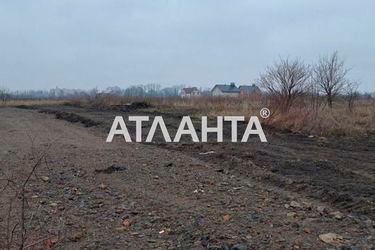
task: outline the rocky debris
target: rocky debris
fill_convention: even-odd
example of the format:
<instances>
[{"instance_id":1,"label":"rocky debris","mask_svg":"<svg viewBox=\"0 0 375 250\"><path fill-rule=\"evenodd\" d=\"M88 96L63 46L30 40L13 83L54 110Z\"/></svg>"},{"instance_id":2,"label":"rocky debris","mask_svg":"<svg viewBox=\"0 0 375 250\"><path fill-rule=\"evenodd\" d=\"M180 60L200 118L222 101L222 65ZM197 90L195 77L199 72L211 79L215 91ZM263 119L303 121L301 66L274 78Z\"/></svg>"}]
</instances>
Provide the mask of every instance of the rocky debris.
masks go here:
<instances>
[{"instance_id":1,"label":"rocky debris","mask_svg":"<svg viewBox=\"0 0 375 250\"><path fill-rule=\"evenodd\" d=\"M126 169L126 167L122 166L111 165L111 166L104 169L96 169L95 172L98 173L111 174L115 172L125 171Z\"/></svg>"},{"instance_id":2,"label":"rocky debris","mask_svg":"<svg viewBox=\"0 0 375 250\"><path fill-rule=\"evenodd\" d=\"M219 173L222 173L228 175L229 174L229 170L228 169L221 168L214 170Z\"/></svg>"},{"instance_id":3,"label":"rocky debris","mask_svg":"<svg viewBox=\"0 0 375 250\"><path fill-rule=\"evenodd\" d=\"M195 193L204 193L204 190L202 189L196 189L192 192Z\"/></svg>"},{"instance_id":4,"label":"rocky debris","mask_svg":"<svg viewBox=\"0 0 375 250\"><path fill-rule=\"evenodd\" d=\"M305 210L312 210L313 206L311 202L305 202L307 201L303 202L303 204L302 205Z\"/></svg>"},{"instance_id":5,"label":"rocky debris","mask_svg":"<svg viewBox=\"0 0 375 250\"><path fill-rule=\"evenodd\" d=\"M169 163L164 164L164 167L173 167L174 163L173 165L173 162L169 162Z\"/></svg>"},{"instance_id":6,"label":"rocky debris","mask_svg":"<svg viewBox=\"0 0 375 250\"><path fill-rule=\"evenodd\" d=\"M297 213L293 212L288 212L287 215L287 217L293 218L297 216Z\"/></svg>"},{"instance_id":7,"label":"rocky debris","mask_svg":"<svg viewBox=\"0 0 375 250\"><path fill-rule=\"evenodd\" d=\"M326 207L322 206L317 206L317 211L322 215L326 214L327 212Z\"/></svg>"},{"instance_id":8,"label":"rocky debris","mask_svg":"<svg viewBox=\"0 0 375 250\"><path fill-rule=\"evenodd\" d=\"M324 145L328 144L329 141L328 140L326 137L319 137L317 141L318 145L322 146L326 146Z\"/></svg>"},{"instance_id":9,"label":"rocky debris","mask_svg":"<svg viewBox=\"0 0 375 250\"><path fill-rule=\"evenodd\" d=\"M83 232L74 232L70 237L69 235L69 240L74 241L72 242L77 242L81 240L83 238L84 234Z\"/></svg>"},{"instance_id":10,"label":"rocky debris","mask_svg":"<svg viewBox=\"0 0 375 250\"><path fill-rule=\"evenodd\" d=\"M206 152L202 152L198 154L200 155L206 155L213 154L216 152L212 151L208 151Z\"/></svg>"},{"instance_id":11,"label":"rocky debris","mask_svg":"<svg viewBox=\"0 0 375 250\"><path fill-rule=\"evenodd\" d=\"M231 250L247 250L248 249L247 246L246 246L242 244L236 244L232 246Z\"/></svg>"},{"instance_id":12,"label":"rocky debris","mask_svg":"<svg viewBox=\"0 0 375 250\"><path fill-rule=\"evenodd\" d=\"M55 202L51 202L49 205L52 207L56 207L58 204Z\"/></svg>"},{"instance_id":13,"label":"rocky debris","mask_svg":"<svg viewBox=\"0 0 375 250\"><path fill-rule=\"evenodd\" d=\"M325 243L337 246L342 245L344 242L344 238L342 236L335 233L325 233L327 234L323 234L319 235L319 239Z\"/></svg>"},{"instance_id":14,"label":"rocky debris","mask_svg":"<svg viewBox=\"0 0 375 250\"><path fill-rule=\"evenodd\" d=\"M232 220L231 219L232 217L228 214L227 214L223 216L223 220L226 221Z\"/></svg>"},{"instance_id":15,"label":"rocky debris","mask_svg":"<svg viewBox=\"0 0 375 250\"><path fill-rule=\"evenodd\" d=\"M130 219L129 218L125 218L122 222L122 226L121 227L117 227L116 230L119 231L125 231L129 230L131 223Z\"/></svg>"},{"instance_id":16,"label":"rocky debris","mask_svg":"<svg viewBox=\"0 0 375 250\"><path fill-rule=\"evenodd\" d=\"M213 239L212 239L208 236L204 236L198 241L198 245L200 241L200 243L203 247L204 249L211 250L246 250L248 249L247 245L240 243L233 243L235 244L225 243L217 244L217 242Z\"/></svg>"},{"instance_id":17,"label":"rocky debris","mask_svg":"<svg viewBox=\"0 0 375 250\"><path fill-rule=\"evenodd\" d=\"M299 203L295 201L291 201L289 205L291 206L289 207L296 208L302 208L302 205Z\"/></svg>"},{"instance_id":18,"label":"rocky debris","mask_svg":"<svg viewBox=\"0 0 375 250\"><path fill-rule=\"evenodd\" d=\"M41 176L41 178L44 182L48 182L49 181L49 177L47 176Z\"/></svg>"},{"instance_id":19,"label":"rocky debris","mask_svg":"<svg viewBox=\"0 0 375 250\"><path fill-rule=\"evenodd\" d=\"M334 211L336 212L331 212L328 214L336 219L340 220L341 219L344 217L343 213L342 213L339 211Z\"/></svg>"},{"instance_id":20,"label":"rocky debris","mask_svg":"<svg viewBox=\"0 0 375 250\"><path fill-rule=\"evenodd\" d=\"M286 180L286 184L288 185L292 185L294 182L292 179L288 178Z\"/></svg>"}]
</instances>

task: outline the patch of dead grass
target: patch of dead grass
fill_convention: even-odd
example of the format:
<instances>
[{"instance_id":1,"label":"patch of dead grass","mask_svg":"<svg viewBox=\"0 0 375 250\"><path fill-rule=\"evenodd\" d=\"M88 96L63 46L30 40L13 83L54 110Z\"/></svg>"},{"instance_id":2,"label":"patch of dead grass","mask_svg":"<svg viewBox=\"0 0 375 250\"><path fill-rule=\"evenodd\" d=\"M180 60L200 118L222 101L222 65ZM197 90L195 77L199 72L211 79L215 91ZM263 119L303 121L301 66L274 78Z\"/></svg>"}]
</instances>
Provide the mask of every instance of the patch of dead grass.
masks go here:
<instances>
[{"instance_id":1,"label":"patch of dead grass","mask_svg":"<svg viewBox=\"0 0 375 250\"><path fill-rule=\"evenodd\" d=\"M375 100L361 100L356 102L352 111L349 111L347 103L342 100L336 102L332 109L323 103L317 106L311 105L308 100L301 100L290 109L289 113L279 113L277 105L272 105L272 100L263 96L257 95L252 96L235 98L231 97L224 98L206 97L187 98L173 97L164 98L160 97L126 97L106 95L100 95L94 98L85 98L66 100L22 100L10 101L5 104L0 104L0 106L33 105L69 105L102 109L107 109L117 105L123 105L135 102L146 102L151 105L153 110L165 113L174 113L189 114L195 117L204 116L214 117L219 115L236 116L234 115L249 117L253 115L259 116L259 111L264 107L270 108L272 114L270 118L266 119L261 119L263 123L279 129L323 136L324 135L363 135L375 133Z\"/></svg>"}]
</instances>

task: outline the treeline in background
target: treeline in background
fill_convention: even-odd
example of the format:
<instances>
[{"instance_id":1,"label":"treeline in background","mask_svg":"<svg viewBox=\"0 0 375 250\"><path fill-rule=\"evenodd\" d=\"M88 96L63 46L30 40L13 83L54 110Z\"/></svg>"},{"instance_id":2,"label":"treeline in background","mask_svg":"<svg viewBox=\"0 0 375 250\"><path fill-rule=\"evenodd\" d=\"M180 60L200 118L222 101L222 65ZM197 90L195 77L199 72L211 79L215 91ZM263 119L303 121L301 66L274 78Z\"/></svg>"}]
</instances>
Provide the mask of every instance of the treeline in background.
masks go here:
<instances>
[{"instance_id":1,"label":"treeline in background","mask_svg":"<svg viewBox=\"0 0 375 250\"><path fill-rule=\"evenodd\" d=\"M361 83L350 77L351 70L341 58L338 53L334 53L321 58L313 64L308 64L300 59L280 58L266 68L254 82L262 91L250 95L233 97L217 97L211 96L210 89L200 89L200 96L188 98L179 97L180 91L184 86L178 85L171 87L164 87L160 84L133 85L126 88L114 87L109 87L103 90L95 88L90 90L76 90L55 88L48 91L8 91L3 88L0 92L1 106L27 104L36 99L41 104L62 103L75 106L102 109L114 109L133 102L140 102L147 103L146 107L153 107L159 111L180 112L188 111L190 115L206 115L210 116L223 115L258 115L261 108L266 107L271 110L271 116L261 122L282 129L293 131L322 135L332 134L337 135L375 134L375 93L359 93L358 88Z\"/></svg>"}]
</instances>

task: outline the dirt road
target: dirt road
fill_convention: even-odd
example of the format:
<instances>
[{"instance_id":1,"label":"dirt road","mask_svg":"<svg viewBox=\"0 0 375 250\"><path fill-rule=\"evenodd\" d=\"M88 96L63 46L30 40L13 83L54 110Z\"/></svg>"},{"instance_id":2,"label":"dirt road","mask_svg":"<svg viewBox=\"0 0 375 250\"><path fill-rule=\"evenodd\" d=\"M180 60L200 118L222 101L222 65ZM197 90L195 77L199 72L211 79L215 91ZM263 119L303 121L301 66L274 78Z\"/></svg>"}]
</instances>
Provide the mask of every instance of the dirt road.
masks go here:
<instances>
[{"instance_id":1,"label":"dirt road","mask_svg":"<svg viewBox=\"0 0 375 250\"><path fill-rule=\"evenodd\" d=\"M177 144L163 145L128 143L118 140L112 143L104 143L114 112L97 112L65 107L49 108L49 110L64 110L95 122L86 128L84 124L55 119L55 115L27 109L0 108L0 180L13 175L15 179L22 180L33 165L39 152L47 152L47 157L29 183L27 196L29 201L26 213L28 238L26 245L40 241L39 247L47 242L39 240L53 236L55 248L122 249L288 249L294 248L325 249L334 246L371 248L374 244L374 173L375 169L373 153L363 151L350 154L354 162L364 155L362 163L355 169L331 167L329 152L337 151L337 155L346 154L339 147L324 141L325 147L333 149L325 154L327 161L303 162L305 158L314 155L313 143L307 144L296 135L287 147L301 153L297 161L281 157L278 162L274 156L285 154L281 134L273 140L266 150L253 145L245 149L233 144ZM1 196L1 226L5 225L9 193ZM318 236L327 233L336 233L343 238L330 244L324 243ZM344 186L347 190L336 202L331 200ZM356 148L374 149L360 141ZM302 165L306 166L304 175L297 171ZM346 180L348 185L333 182L338 180ZM318 171L323 171L322 177L318 178ZM214 151L206 156L200 153ZM4 239L5 230L2 234L0 239Z\"/></svg>"}]
</instances>

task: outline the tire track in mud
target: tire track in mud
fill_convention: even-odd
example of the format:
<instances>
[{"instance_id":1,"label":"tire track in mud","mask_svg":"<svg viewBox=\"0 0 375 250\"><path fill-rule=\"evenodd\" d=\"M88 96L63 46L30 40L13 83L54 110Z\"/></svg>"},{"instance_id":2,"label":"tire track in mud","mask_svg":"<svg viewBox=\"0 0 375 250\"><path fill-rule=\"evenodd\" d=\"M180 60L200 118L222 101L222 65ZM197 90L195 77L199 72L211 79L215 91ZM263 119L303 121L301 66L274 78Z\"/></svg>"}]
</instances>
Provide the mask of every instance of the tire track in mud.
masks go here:
<instances>
[{"instance_id":1,"label":"tire track in mud","mask_svg":"<svg viewBox=\"0 0 375 250\"><path fill-rule=\"evenodd\" d=\"M331 161L327 160L304 160L280 159L277 155L267 154L268 158L265 157L264 151L256 151L250 154L231 149L233 145L220 146L212 145L203 148L197 145L183 146L177 146L164 144L159 146L165 147L169 149L184 152L205 161L218 164L238 175L249 175L254 177L265 183L270 183L280 188L298 193L308 197L332 204L336 208L347 211L359 216L365 215L372 219L375 219L375 183L372 178L366 178L362 175L358 175L349 170L342 169ZM204 155L199 155L200 152L208 152L212 151L215 153ZM251 168L246 167L251 163Z\"/></svg>"}]
</instances>

